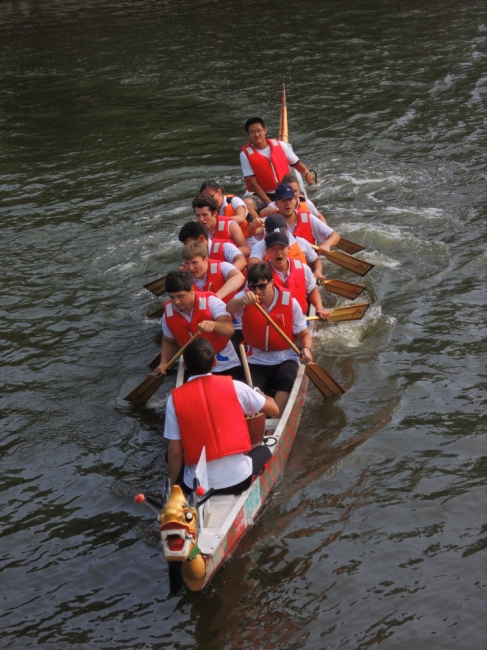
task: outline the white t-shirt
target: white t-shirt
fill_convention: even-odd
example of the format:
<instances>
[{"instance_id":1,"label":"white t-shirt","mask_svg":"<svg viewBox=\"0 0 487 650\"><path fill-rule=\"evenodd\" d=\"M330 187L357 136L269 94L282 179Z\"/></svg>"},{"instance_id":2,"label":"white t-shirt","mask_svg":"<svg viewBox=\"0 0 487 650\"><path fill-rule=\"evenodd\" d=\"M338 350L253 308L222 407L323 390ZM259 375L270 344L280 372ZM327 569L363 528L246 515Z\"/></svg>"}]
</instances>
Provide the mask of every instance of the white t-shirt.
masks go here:
<instances>
[{"instance_id":1,"label":"white t-shirt","mask_svg":"<svg viewBox=\"0 0 487 650\"><path fill-rule=\"evenodd\" d=\"M231 204L235 213L238 207L243 206L245 209L245 213L247 216L248 212L245 202L239 197L236 196L231 199ZM225 209L228 205L228 201L225 195L223 195L223 202L222 206L219 211L219 215L224 215Z\"/></svg>"},{"instance_id":2,"label":"white t-shirt","mask_svg":"<svg viewBox=\"0 0 487 650\"><path fill-rule=\"evenodd\" d=\"M215 367L215 372L221 372L240 365L240 363L234 347L228 337L228 342L224 348L216 356L217 363ZM208 303L209 309L213 320L223 315L233 317L226 310L226 304L216 296L209 296ZM165 314L162 318L162 327L163 335L173 340L174 336L167 325ZM193 314L193 311L188 315L180 311L173 304L173 309L184 317L187 322L190 322Z\"/></svg>"},{"instance_id":3,"label":"white t-shirt","mask_svg":"<svg viewBox=\"0 0 487 650\"><path fill-rule=\"evenodd\" d=\"M221 262L220 267L223 276L225 281L228 281L228 276L231 271L237 269L233 264L225 262ZM193 282L197 287L202 292L206 283L207 277L206 275L203 279L197 279L193 278Z\"/></svg>"},{"instance_id":4,"label":"white t-shirt","mask_svg":"<svg viewBox=\"0 0 487 650\"><path fill-rule=\"evenodd\" d=\"M276 365L290 359L299 363L299 358L292 348L280 351L264 351L257 348L251 347L248 357L249 364L262 365ZM307 328L307 322L299 304L295 298L292 298L293 332L296 335ZM276 304L278 297L278 291L274 288L274 298L269 308L265 307L262 303L262 307L269 313ZM241 320L245 308L236 312L235 316ZM242 298L245 292L241 290L234 298Z\"/></svg>"},{"instance_id":5,"label":"white t-shirt","mask_svg":"<svg viewBox=\"0 0 487 650\"><path fill-rule=\"evenodd\" d=\"M220 489L239 484L250 476L252 472L252 460L242 452L207 462L208 479L209 487ZM262 409L265 403L265 397L242 382L234 381L237 396L245 415L254 415ZM164 437L169 440L181 440L179 424L175 410L172 395L167 400L164 433ZM195 475L196 465L184 467L184 483L192 489ZM188 381L195 379L201 375L190 377Z\"/></svg>"},{"instance_id":6,"label":"white t-shirt","mask_svg":"<svg viewBox=\"0 0 487 650\"><path fill-rule=\"evenodd\" d=\"M300 237L294 237L288 229L289 244L291 246L297 241L305 256L308 264L312 264L318 257L316 252L308 241ZM250 254L250 258L257 258L260 260L264 260L266 255L265 239L257 242L252 248Z\"/></svg>"},{"instance_id":7,"label":"white t-shirt","mask_svg":"<svg viewBox=\"0 0 487 650\"><path fill-rule=\"evenodd\" d=\"M223 254L227 263L233 264L234 259L238 255L242 255L241 251L234 244L230 242L223 242ZM211 259L211 252L213 243L210 237L207 241L208 255Z\"/></svg>"},{"instance_id":8,"label":"white t-shirt","mask_svg":"<svg viewBox=\"0 0 487 650\"><path fill-rule=\"evenodd\" d=\"M289 165L294 166L299 162L299 159L294 152L290 144L279 141L280 146L282 147ZM240 161L244 178L247 177L254 176L255 174L245 153L242 151L240 154ZM270 160L271 150L269 143L265 149L256 149L257 152Z\"/></svg>"}]
</instances>

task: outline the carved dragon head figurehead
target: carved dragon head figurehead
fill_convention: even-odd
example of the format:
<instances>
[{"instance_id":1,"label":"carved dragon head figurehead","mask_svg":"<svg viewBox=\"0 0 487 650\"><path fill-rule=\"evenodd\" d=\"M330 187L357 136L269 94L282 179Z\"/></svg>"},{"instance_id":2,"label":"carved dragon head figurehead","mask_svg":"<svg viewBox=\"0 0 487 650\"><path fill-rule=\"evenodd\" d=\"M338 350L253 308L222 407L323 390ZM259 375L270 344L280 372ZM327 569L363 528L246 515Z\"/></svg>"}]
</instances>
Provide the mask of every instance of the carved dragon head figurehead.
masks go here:
<instances>
[{"instance_id":1,"label":"carved dragon head figurehead","mask_svg":"<svg viewBox=\"0 0 487 650\"><path fill-rule=\"evenodd\" d=\"M197 541L197 508L189 505L185 496L181 488L177 485L172 485L170 496L158 518L161 525L160 530L161 540L163 551L166 561L183 561L187 559L195 546Z\"/></svg>"}]
</instances>

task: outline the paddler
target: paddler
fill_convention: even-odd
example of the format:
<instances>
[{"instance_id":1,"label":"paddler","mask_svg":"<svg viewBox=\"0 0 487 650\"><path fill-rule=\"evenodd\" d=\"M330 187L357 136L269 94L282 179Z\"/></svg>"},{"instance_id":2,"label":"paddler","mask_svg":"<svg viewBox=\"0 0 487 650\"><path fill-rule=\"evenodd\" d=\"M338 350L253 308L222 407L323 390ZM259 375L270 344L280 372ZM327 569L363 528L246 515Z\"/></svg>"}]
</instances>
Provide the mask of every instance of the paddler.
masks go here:
<instances>
[{"instance_id":1,"label":"paddler","mask_svg":"<svg viewBox=\"0 0 487 650\"><path fill-rule=\"evenodd\" d=\"M261 117L248 118L245 128L250 140L240 151L240 161L245 182L248 190L252 194L244 200L252 217L256 217L264 207L273 200L276 188L283 176L290 173L290 166L305 175L306 181L310 185L314 183L313 176L305 164L300 161L289 144L272 138L266 139L267 129Z\"/></svg>"},{"instance_id":2,"label":"paddler","mask_svg":"<svg viewBox=\"0 0 487 650\"><path fill-rule=\"evenodd\" d=\"M262 306L290 339L302 349L302 357L312 362L311 348L312 341L303 312L298 302L288 290L274 285L272 271L268 264L260 263L253 266L248 273L248 290L239 293L227 304L227 310L241 320L243 336L250 349L248 360L254 385L266 393L275 393L275 400L279 408L279 414L282 415L290 395L299 366L299 358L277 331L273 328L255 306L257 302Z\"/></svg>"},{"instance_id":3,"label":"paddler","mask_svg":"<svg viewBox=\"0 0 487 650\"><path fill-rule=\"evenodd\" d=\"M298 302L304 314L308 312L308 303L314 306L317 315L322 319L327 319L331 312L323 307L321 296L316 285L316 280L309 266L296 259L289 258L289 243L287 234L277 231L265 236L265 243L268 260L272 273L274 285L290 290Z\"/></svg>"},{"instance_id":4,"label":"paddler","mask_svg":"<svg viewBox=\"0 0 487 650\"><path fill-rule=\"evenodd\" d=\"M243 271L247 265L247 259L233 243L229 241L222 242L218 241L214 242L208 237L208 234L203 224L196 221L191 221L185 223L179 232L178 237L181 243L186 244L191 241L198 241L204 244L207 248L209 256L213 259L227 262L234 265L239 271Z\"/></svg>"},{"instance_id":5,"label":"paddler","mask_svg":"<svg viewBox=\"0 0 487 650\"><path fill-rule=\"evenodd\" d=\"M219 261L209 258L207 249L204 243L196 241L191 241L184 246L181 254L184 268L191 274L196 291L209 291L215 293L215 295L226 303L245 283L245 278L243 274L231 264Z\"/></svg>"},{"instance_id":6,"label":"paddler","mask_svg":"<svg viewBox=\"0 0 487 650\"><path fill-rule=\"evenodd\" d=\"M169 440L168 449L169 479L176 484L184 462L183 486L187 491L192 490L195 470L204 446L206 450L208 485L214 488L217 494L239 494L249 487L253 477L261 474L271 455L269 448L261 444L252 450L245 416L261 412L270 417L274 417L279 413L275 400L254 390L240 381L234 381L229 377L219 377L211 374L215 361L214 351L209 341L198 339L190 344L183 354L183 360L190 377L184 385L172 390L166 406L164 437Z\"/></svg>"},{"instance_id":7,"label":"paddler","mask_svg":"<svg viewBox=\"0 0 487 650\"><path fill-rule=\"evenodd\" d=\"M162 318L162 326L163 338L161 348L161 361L159 366L154 370L154 374L167 374L163 367L175 353L178 347L182 347L199 329L201 337L210 341L216 353L216 360L215 373L229 375L238 379L241 375L241 365L230 338L234 332L234 328L230 314L227 310L224 302L211 292L195 292L191 274L187 271L178 269L169 272L166 279L166 291L170 299L164 305L164 314Z\"/></svg>"},{"instance_id":8,"label":"paddler","mask_svg":"<svg viewBox=\"0 0 487 650\"><path fill-rule=\"evenodd\" d=\"M317 243L319 247L318 254L324 254L339 242L340 238L339 234L312 214L297 210L297 201L292 187L288 184L281 184L276 188L275 197L275 204L279 211L278 214L282 215L286 221L288 231L296 237L301 237L307 240L311 244Z\"/></svg>"},{"instance_id":9,"label":"paddler","mask_svg":"<svg viewBox=\"0 0 487 650\"><path fill-rule=\"evenodd\" d=\"M210 196L201 194L193 199L192 206L196 216L196 220L204 225L209 237L214 241L230 241L234 243L245 256L249 256L250 250L245 238L240 227L236 221L229 219L219 218L217 206L215 200Z\"/></svg>"},{"instance_id":10,"label":"paddler","mask_svg":"<svg viewBox=\"0 0 487 650\"><path fill-rule=\"evenodd\" d=\"M285 174L279 184L289 184L292 188L297 201L297 209L303 212L307 212L320 219L323 223L327 223L325 218L310 199L301 194L299 186L296 177L292 174ZM273 201L260 212L260 217L264 218L270 215L280 213L274 201Z\"/></svg>"},{"instance_id":11,"label":"paddler","mask_svg":"<svg viewBox=\"0 0 487 650\"><path fill-rule=\"evenodd\" d=\"M289 257L300 261L309 265L316 279L324 280L325 279L322 273L322 262L318 255L307 240L300 237L294 237L288 230L285 218L279 214L274 214L264 219L265 235L278 231L287 234L289 245ZM266 248L264 239L255 244L252 248L248 263L249 270L254 265L265 260L266 256Z\"/></svg>"}]
</instances>

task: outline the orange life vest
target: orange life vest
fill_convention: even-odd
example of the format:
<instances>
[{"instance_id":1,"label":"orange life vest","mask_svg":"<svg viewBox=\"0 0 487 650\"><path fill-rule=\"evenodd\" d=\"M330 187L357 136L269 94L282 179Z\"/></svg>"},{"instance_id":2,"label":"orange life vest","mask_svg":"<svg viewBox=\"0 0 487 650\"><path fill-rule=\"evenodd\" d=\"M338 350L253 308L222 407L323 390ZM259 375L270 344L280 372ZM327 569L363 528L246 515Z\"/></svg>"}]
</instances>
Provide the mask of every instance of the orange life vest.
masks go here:
<instances>
[{"instance_id":1,"label":"orange life vest","mask_svg":"<svg viewBox=\"0 0 487 650\"><path fill-rule=\"evenodd\" d=\"M303 197L299 197L299 202L298 207L297 209L301 212L311 213L310 212L310 210L305 198Z\"/></svg>"},{"instance_id":2,"label":"orange life vest","mask_svg":"<svg viewBox=\"0 0 487 650\"><path fill-rule=\"evenodd\" d=\"M301 261L293 259L289 259L289 275L285 282L270 263L270 266L274 280L274 286L277 286L285 288L292 292L293 296L299 303L304 314L307 312L308 304L306 297L306 280L304 266Z\"/></svg>"},{"instance_id":3,"label":"orange life vest","mask_svg":"<svg viewBox=\"0 0 487 650\"><path fill-rule=\"evenodd\" d=\"M225 376L205 376L198 377L171 391L179 425L185 466L190 466L198 463L203 447L206 447L206 460L210 461L233 454L248 452L251 447L249 434L243 410L241 406L231 377Z\"/></svg>"},{"instance_id":4,"label":"orange life vest","mask_svg":"<svg viewBox=\"0 0 487 650\"><path fill-rule=\"evenodd\" d=\"M269 324L267 320L254 305L247 305L244 310L242 321L242 330L245 341L252 347L265 351L280 351L289 349L289 346L280 334ZM292 302L292 293L289 291L280 287L275 287L278 293L278 298L276 304L269 313L273 319L290 339L294 340L293 327Z\"/></svg>"},{"instance_id":5,"label":"orange life vest","mask_svg":"<svg viewBox=\"0 0 487 650\"><path fill-rule=\"evenodd\" d=\"M216 295L211 292L201 292L199 291L195 293L195 300L191 320L188 322L181 313L175 310L171 301L164 303L164 313L166 320L166 324L174 337L179 347L181 347L195 334L198 329L198 324L204 320L213 320L209 305L209 297ZM223 350L229 341L229 337L222 336L213 332L208 333L204 332L200 337L209 341L212 345L216 354Z\"/></svg>"},{"instance_id":6,"label":"orange life vest","mask_svg":"<svg viewBox=\"0 0 487 650\"><path fill-rule=\"evenodd\" d=\"M251 143L247 143L241 150L246 156L253 171L258 183L265 192L274 192L282 177L290 172L289 164L284 151L279 142L275 139L271 138L266 140L270 147L270 160L259 152ZM252 191L252 187L246 178L245 180L247 190Z\"/></svg>"}]
</instances>

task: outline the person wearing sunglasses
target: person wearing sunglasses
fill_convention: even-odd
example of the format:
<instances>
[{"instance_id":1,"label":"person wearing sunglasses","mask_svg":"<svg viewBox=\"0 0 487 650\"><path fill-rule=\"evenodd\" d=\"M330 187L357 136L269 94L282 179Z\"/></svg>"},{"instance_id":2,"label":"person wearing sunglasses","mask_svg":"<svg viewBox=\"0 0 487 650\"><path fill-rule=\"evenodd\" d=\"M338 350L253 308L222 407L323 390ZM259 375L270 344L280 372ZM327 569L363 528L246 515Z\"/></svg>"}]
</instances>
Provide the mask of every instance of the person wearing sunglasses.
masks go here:
<instances>
[{"instance_id":1,"label":"person wearing sunglasses","mask_svg":"<svg viewBox=\"0 0 487 650\"><path fill-rule=\"evenodd\" d=\"M235 315L236 319L241 319L243 337L249 347L248 361L254 386L260 388L264 393L273 395L282 415L292 389L299 367L300 359L283 338L268 322L255 306L258 302L291 340L295 341L297 346L302 349L302 358L312 362L311 348L312 341L303 312L298 302L287 289L274 285L272 271L267 263L258 263L249 270L247 290L239 293L227 304L227 311Z\"/></svg>"},{"instance_id":2,"label":"person wearing sunglasses","mask_svg":"<svg viewBox=\"0 0 487 650\"><path fill-rule=\"evenodd\" d=\"M282 177L290 172L290 166L305 175L306 181L310 185L314 183L313 176L304 163L300 161L289 144L273 138L267 138L267 129L263 119L259 117L252 117L245 122L245 130L250 140L240 151L240 161L246 186L251 195L244 199L252 217L259 214L261 210L273 200L273 194Z\"/></svg>"}]
</instances>

